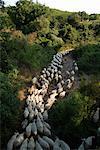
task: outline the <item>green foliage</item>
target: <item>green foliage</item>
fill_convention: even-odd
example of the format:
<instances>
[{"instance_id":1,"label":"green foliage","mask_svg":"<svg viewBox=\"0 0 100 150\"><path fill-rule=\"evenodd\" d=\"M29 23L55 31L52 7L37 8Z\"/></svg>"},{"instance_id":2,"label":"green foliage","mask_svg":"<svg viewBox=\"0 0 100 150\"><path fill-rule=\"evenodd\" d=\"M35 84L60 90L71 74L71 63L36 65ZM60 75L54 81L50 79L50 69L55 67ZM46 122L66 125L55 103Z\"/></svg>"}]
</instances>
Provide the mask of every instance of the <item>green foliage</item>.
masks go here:
<instances>
[{"instance_id":1,"label":"green foliage","mask_svg":"<svg viewBox=\"0 0 100 150\"><path fill-rule=\"evenodd\" d=\"M14 131L15 133L15 126L16 128L19 121L19 113L20 115L19 106L20 104L16 97L17 91L16 87L14 87L11 83L9 79L5 74L0 72L0 97L1 103L0 107L1 121L1 129L2 127L1 133L2 141L1 141L3 145L7 143L8 140L13 133ZM6 135L6 139L5 137Z\"/></svg>"},{"instance_id":2,"label":"green foliage","mask_svg":"<svg viewBox=\"0 0 100 150\"><path fill-rule=\"evenodd\" d=\"M90 45L82 46L76 49L73 54L75 57L76 58L77 58L79 69L81 71L85 71L87 73L100 73L100 44L93 44L95 45Z\"/></svg>"},{"instance_id":3,"label":"green foliage","mask_svg":"<svg viewBox=\"0 0 100 150\"><path fill-rule=\"evenodd\" d=\"M46 47L48 48L43 48L43 47L37 44L35 44L31 46L27 46L23 51L22 50L18 56L19 62L27 64L34 69L35 69L37 70L42 68L52 60L52 56L55 54L55 50L52 48Z\"/></svg>"},{"instance_id":4,"label":"green foliage","mask_svg":"<svg viewBox=\"0 0 100 150\"><path fill-rule=\"evenodd\" d=\"M55 134L59 137L63 139L73 148L77 147L80 142L80 140L82 137L86 137L92 134L95 134L96 132L95 126L93 125L92 124L90 120L89 121L91 110L92 105L93 107L94 101L94 100L88 96L82 93L82 92L77 91L73 93L67 98L64 98L62 102L62 100L57 102L57 103L49 112L49 121L52 126L53 130L54 130L54 134Z\"/></svg>"},{"instance_id":5,"label":"green foliage","mask_svg":"<svg viewBox=\"0 0 100 150\"><path fill-rule=\"evenodd\" d=\"M15 25L14 24L10 18L10 17L6 12L2 12L0 9L0 30L3 29L15 28L14 27Z\"/></svg>"}]
</instances>

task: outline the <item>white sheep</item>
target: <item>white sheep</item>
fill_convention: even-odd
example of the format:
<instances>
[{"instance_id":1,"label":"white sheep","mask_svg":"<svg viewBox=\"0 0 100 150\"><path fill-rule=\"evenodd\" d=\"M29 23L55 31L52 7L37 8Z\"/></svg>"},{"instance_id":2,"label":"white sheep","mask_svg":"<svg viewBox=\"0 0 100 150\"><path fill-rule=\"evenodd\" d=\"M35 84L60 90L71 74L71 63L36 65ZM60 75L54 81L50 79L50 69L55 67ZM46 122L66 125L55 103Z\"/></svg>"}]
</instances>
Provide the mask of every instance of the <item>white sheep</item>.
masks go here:
<instances>
[{"instance_id":1,"label":"white sheep","mask_svg":"<svg viewBox=\"0 0 100 150\"><path fill-rule=\"evenodd\" d=\"M59 93L63 92L63 88L61 87L62 88L58 88L58 93Z\"/></svg>"},{"instance_id":2,"label":"white sheep","mask_svg":"<svg viewBox=\"0 0 100 150\"><path fill-rule=\"evenodd\" d=\"M43 124L40 118L39 117L38 115L36 122L37 130L42 133L43 133Z\"/></svg>"},{"instance_id":3,"label":"white sheep","mask_svg":"<svg viewBox=\"0 0 100 150\"><path fill-rule=\"evenodd\" d=\"M28 144L27 148L30 150L34 150L35 146L35 143L33 137L31 137Z\"/></svg>"},{"instance_id":4,"label":"white sheep","mask_svg":"<svg viewBox=\"0 0 100 150\"><path fill-rule=\"evenodd\" d=\"M75 71L78 71L78 67L76 65L75 67Z\"/></svg>"},{"instance_id":5,"label":"white sheep","mask_svg":"<svg viewBox=\"0 0 100 150\"><path fill-rule=\"evenodd\" d=\"M100 117L99 112L100 108L97 108L97 109L93 116L93 120L96 124L98 122Z\"/></svg>"},{"instance_id":6,"label":"white sheep","mask_svg":"<svg viewBox=\"0 0 100 150\"><path fill-rule=\"evenodd\" d=\"M43 139L39 136L38 137L38 141L41 146L45 149L49 149L50 148L48 143Z\"/></svg>"},{"instance_id":7,"label":"white sheep","mask_svg":"<svg viewBox=\"0 0 100 150\"><path fill-rule=\"evenodd\" d=\"M68 71L66 71L67 75L70 75L70 72Z\"/></svg>"},{"instance_id":8,"label":"white sheep","mask_svg":"<svg viewBox=\"0 0 100 150\"><path fill-rule=\"evenodd\" d=\"M30 124L26 127L26 134L28 138L31 134L31 131L32 123L28 123Z\"/></svg>"},{"instance_id":9,"label":"white sheep","mask_svg":"<svg viewBox=\"0 0 100 150\"><path fill-rule=\"evenodd\" d=\"M36 145L35 149L36 147L36 150L43 150L43 149L39 143L37 140L35 145Z\"/></svg>"},{"instance_id":10,"label":"white sheep","mask_svg":"<svg viewBox=\"0 0 100 150\"><path fill-rule=\"evenodd\" d=\"M75 80L74 76L72 76L71 79L73 82Z\"/></svg>"},{"instance_id":11,"label":"white sheep","mask_svg":"<svg viewBox=\"0 0 100 150\"><path fill-rule=\"evenodd\" d=\"M17 147L21 145L24 140L24 133L22 133L18 135L14 142L14 146Z\"/></svg>"},{"instance_id":12,"label":"white sheep","mask_svg":"<svg viewBox=\"0 0 100 150\"><path fill-rule=\"evenodd\" d=\"M47 122L44 122L44 124L50 131L51 127Z\"/></svg>"},{"instance_id":13,"label":"white sheep","mask_svg":"<svg viewBox=\"0 0 100 150\"><path fill-rule=\"evenodd\" d=\"M13 150L13 146L17 136L18 136L19 133L15 133L10 139L8 142L7 146L7 150Z\"/></svg>"},{"instance_id":14,"label":"white sheep","mask_svg":"<svg viewBox=\"0 0 100 150\"><path fill-rule=\"evenodd\" d=\"M59 140L59 144L60 144L62 150L70 150L70 148L68 144L61 140Z\"/></svg>"},{"instance_id":15,"label":"white sheep","mask_svg":"<svg viewBox=\"0 0 100 150\"><path fill-rule=\"evenodd\" d=\"M43 113L43 119L46 120L48 119L48 113L46 109Z\"/></svg>"},{"instance_id":16,"label":"white sheep","mask_svg":"<svg viewBox=\"0 0 100 150\"><path fill-rule=\"evenodd\" d=\"M54 141L48 137L46 136L41 137L51 146L53 147L54 143Z\"/></svg>"},{"instance_id":17,"label":"white sheep","mask_svg":"<svg viewBox=\"0 0 100 150\"><path fill-rule=\"evenodd\" d=\"M34 111L32 110L29 114L29 119L30 121L33 120L34 116Z\"/></svg>"},{"instance_id":18,"label":"white sheep","mask_svg":"<svg viewBox=\"0 0 100 150\"><path fill-rule=\"evenodd\" d=\"M44 72L43 77L46 78L46 74Z\"/></svg>"},{"instance_id":19,"label":"white sheep","mask_svg":"<svg viewBox=\"0 0 100 150\"><path fill-rule=\"evenodd\" d=\"M36 84L37 80L37 78L35 77L32 79L32 83L35 84Z\"/></svg>"},{"instance_id":20,"label":"white sheep","mask_svg":"<svg viewBox=\"0 0 100 150\"><path fill-rule=\"evenodd\" d=\"M36 135L37 135L37 127L35 121L35 119L32 123L31 129L33 134Z\"/></svg>"},{"instance_id":21,"label":"white sheep","mask_svg":"<svg viewBox=\"0 0 100 150\"><path fill-rule=\"evenodd\" d=\"M26 106L24 112L24 117L27 118L29 114L28 108Z\"/></svg>"},{"instance_id":22,"label":"white sheep","mask_svg":"<svg viewBox=\"0 0 100 150\"><path fill-rule=\"evenodd\" d=\"M75 75L75 73L73 69L71 72L72 75Z\"/></svg>"},{"instance_id":23,"label":"white sheep","mask_svg":"<svg viewBox=\"0 0 100 150\"><path fill-rule=\"evenodd\" d=\"M23 129L25 129L28 123L28 120L26 118L21 124Z\"/></svg>"},{"instance_id":24,"label":"white sheep","mask_svg":"<svg viewBox=\"0 0 100 150\"><path fill-rule=\"evenodd\" d=\"M43 126L43 133L47 136L51 136L51 132L44 124Z\"/></svg>"},{"instance_id":25,"label":"white sheep","mask_svg":"<svg viewBox=\"0 0 100 150\"><path fill-rule=\"evenodd\" d=\"M28 140L28 138L26 138L23 142L20 148L20 150L27 150Z\"/></svg>"},{"instance_id":26,"label":"white sheep","mask_svg":"<svg viewBox=\"0 0 100 150\"><path fill-rule=\"evenodd\" d=\"M63 91L58 95L63 98L64 97L65 97L66 92L64 91Z\"/></svg>"},{"instance_id":27,"label":"white sheep","mask_svg":"<svg viewBox=\"0 0 100 150\"><path fill-rule=\"evenodd\" d=\"M72 85L72 83L69 83L67 86L68 89L71 89Z\"/></svg>"}]
</instances>

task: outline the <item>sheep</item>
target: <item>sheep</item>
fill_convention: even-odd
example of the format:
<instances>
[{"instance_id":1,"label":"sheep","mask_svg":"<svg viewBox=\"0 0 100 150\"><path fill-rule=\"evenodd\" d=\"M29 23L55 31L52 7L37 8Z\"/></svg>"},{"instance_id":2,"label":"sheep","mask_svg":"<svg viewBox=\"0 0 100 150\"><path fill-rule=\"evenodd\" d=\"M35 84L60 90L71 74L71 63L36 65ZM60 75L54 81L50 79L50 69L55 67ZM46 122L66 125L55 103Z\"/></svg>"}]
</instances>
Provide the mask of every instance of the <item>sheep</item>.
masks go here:
<instances>
[{"instance_id":1,"label":"sheep","mask_svg":"<svg viewBox=\"0 0 100 150\"><path fill-rule=\"evenodd\" d=\"M43 116L40 111L39 113L38 111L38 115L41 120L42 122L43 120Z\"/></svg>"},{"instance_id":2,"label":"sheep","mask_svg":"<svg viewBox=\"0 0 100 150\"><path fill-rule=\"evenodd\" d=\"M14 146L17 147L21 145L24 140L24 133L22 133L18 135L14 142Z\"/></svg>"},{"instance_id":3,"label":"sheep","mask_svg":"<svg viewBox=\"0 0 100 150\"><path fill-rule=\"evenodd\" d=\"M40 118L39 117L38 115L36 122L37 130L42 133L43 133L43 124Z\"/></svg>"},{"instance_id":4,"label":"sheep","mask_svg":"<svg viewBox=\"0 0 100 150\"><path fill-rule=\"evenodd\" d=\"M62 80L61 83L63 86L65 84L64 80Z\"/></svg>"},{"instance_id":5,"label":"sheep","mask_svg":"<svg viewBox=\"0 0 100 150\"><path fill-rule=\"evenodd\" d=\"M33 134L36 135L37 135L37 127L35 121L35 119L32 123L31 129Z\"/></svg>"},{"instance_id":6,"label":"sheep","mask_svg":"<svg viewBox=\"0 0 100 150\"><path fill-rule=\"evenodd\" d=\"M61 83L58 83L57 86L57 88L62 88L62 87Z\"/></svg>"},{"instance_id":7,"label":"sheep","mask_svg":"<svg viewBox=\"0 0 100 150\"><path fill-rule=\"evenodd\" d=\"M58 93L59 93L63 92L63 88L58 88Z\"/></svg>"},{"instance_id":8,"label":"sheep","mask_svg":"<svg viewBox=\"0 0 100 150\"><path fill-rule=\"evenodd\" d=\"M58 74L61 75L61 71L58 71Z\"/></svg>"},{"instance_id":9,"label":"sheep","mask_svg":"<svg viewBox=\"0 0 100 150\"><path fill-rule=\"evenodd\" d=\"M49 77L48 76L48 81L51 82L53 80Z\"/></svg>"},{"instance_id":10,"label":"sheep","mask_svg":"<svg viewBox=\"0 0 100 150\"><path fill-rule=\"evenodd\" d=\"M28 108L26 107L24 111L24 117L27 118L29 114Z\"/></svg>"},{"instance_id":11,"label":"sheep","mask_svg":"<svg viewBox=\"0 0 100 150\"><path fill-rule=\"evenodd\" d=\"M53 99L59 94L55 92L56 93L54 93L50 95L50 99Z\"/></svg>"},{"instance_id":12,"label":"sheep","mask_svg":"<svg viewBox=\"0 0 100 150\"><path fill-rule=\"evenodd\" d=\"M18 132L16 133L12 136L8 142L7 146L7 150L13 150L13 146L17 136L18 136L19 133Z\"/></svg>"},{"instance_id":13,"label":"sheep","mask_svg":"<svg viewBox=\"0 0 100 150\"><path fill-rule=\"evenodd\" d=\"M28 140L28 138L26 138L23 142L20 148L20 150L27 150Z\"/></svg>"},{"instance_id":14,"label":"sheep","mask_svg":"<svg viewBox=\"0 0 100 150\"><path fill-rule=\"evenodd\" d=\"M77 63L75 61L74 66L77 66Z\"/></svg>"},{"instance_id":15,"label":"sheep","mask_svg":"<svg viewBox=\"0 0 100 150\"><path fill-rule=\"evenodd\" d=\"M64 97L65 97L66 92L64 91L63 91L58 95L63 98Z\"/></svg>"},{"instance_id":16,"label":"sheep","mask_svg":"<svg viewBox=\"0 0 100 150\"><path fill-rule=\"evenodd\" d=\"M44 104L42 104L40 108L41 113L45 112L44 111Z\"/></svg>"},{"instance_id":17,"label":"sheep","mask_svg":"<svg viewBox=\"0 0 100 150\"><path fill-rule=\"evenodd\" d=\"M58 78L62 80L62 76L61 75L57 76L60 77Z\"/></svg>"},{"instance_id":18,"label":"sheep","mask_svg":"<svg viewBox=\"0 0 100 150\"><path fill-rule=\"evenodd\" d=\"M46 136L41 137L51 146L53 147L54 143L54 141Z\"/></svg>"},{"instance_id":19,"label":"sheep","mask_svg":"<svg viewBox=\"0 0 100 150\"><path fill-rule=\"evenodd\" d=\"M68 71L65 72L67 73L65 74L70 75L70 72Z\"/></svg>"},{"instance_id":20,"label":"sheep","mask_svg":"<svg viewBox=\"0 0 100 150\"><path fill-rule=\"evenodd\" d=\"M76 65L75 67L75 71L78 71L78 67Z\"/></svg>"},{"instance_id":21,"label":"sheep","mask_svg":"<svg viewBox=\"0 0 100 150\"><path fill-rule=\"evenodd\" d=\"M75 80L74 76L72 76L71 79L73 82Z\"/></svg>"},{"instance_id":22,"label":"sheep","mask_svg":"<svg viewBox=\"0 0 100 150\"><path fill-rule=\"evenodd\" d=\"M28 91L31 95L34 91L35 87L34 88L33 84L31 88L30 87Z\"/></svg>"},{"instance_id":23,"label":"sheep","mask_svg":"<svg viewBox=\"0 0 100 150\"><path fill-rule=\"evenodd\" d=\"M78 147L78 150L85 150L85 144L83 140L82 144Z\"/></svg>"},{"instance_id":24,"label":"sheep","mask_svg":"<svg viewBox=\"0 0 100 150\"><path fill-rule=\"evenodd\" d=\"M38 89L35 89L34 94L37 95L38 93Z\"/></svg>"},{"instance_id":25,"label":"sheep","mask_svg":"<svg viewBox=\"0 0 100 150\"><path fill-rule=\"evenodd\" d=\"M43 133L47 136L51 136L51 132L44 124L43 126Z\"/></svg>"},{"instance_id":26,"label":"sheep","mask_svg":"<svg viewBox=\"0 0 100 150\"><path fill-rule=\"evenodd\" d=\"M65 81L69 84L72 82L70 81L72 80L68 79Z\"/></svg>"},{"instance_id":27,"label":"sheep","mask_svg":"<svg viewBox=\"0 0 100 150\"><path fill-rule=\"evenodd\" d=\"M28 108L28 109L29 114L32 110L32 106L31 103L30 103L27 108Z\"/></svg>"},{"instance_id":28,"label":"sheep","mask_svg":"<svg viewBox=\"0 0 100 150\"><path fill-rule=\"evenodd\" d=\"M35 107L34 111L34 115L37 116L38 115L38 111L36 107Z\"/></svg>"},{"instance_id":29,"label":"sheep","mask_svg":"<svg viewBox=\"0 0 100 150\"><path fill-rule=\"evenodd\" d=\"M43 76L45 79L47 77L45 73L44 72Z\"/></svg>"},{"instance_id":30,"label":"sheep","mask_svg":"<svg viewBox=\"0 0 100 150\"><path fill-rule=\"evenodd\" d=\"M38 97L40 103L41 101L42 103L43 99L42 95L39 95Z\"/></svg>"},{"instance_id":31,"label":"sheep","mask_svg":"<svg viewBox=\"0 0 100 150\"><path fill-rule=\"evenodd\" d=\"M59 64L53 61L53 63L52 64L57 67L59 66Z\"/></svg>"},{"instance_id":32,"label":"sheep","mask_svg":"<svg viewBox=\"0 0 100 150\"><path fill-rule=\"evenodd\" d=\"M75 73L73 69L71 72L72 75L75 75Z\"/></svg>"},{"instance_id":33,"label":"sheep","mask_svg":"<svg viewBox=\"0 0 100 150\"><path fill-rule=\"evenodd\" d=\"M32 79L32 83L35 84L36 84L37 80L37 78L35 77Z\"/></svg>"},{"instance_id":34,"label":"sheep","mask_svg":"<svg viewBox=\"0 0 100 150\"><path fill-rule=\"evenodd\" d=\"M42 73L45 74L45 70L42 70Z\"/></svg>"},{"instance_id":35,"label":"sheep","mask_svg":"<svg viewBox=\"0 0 100 150\"><path fill-rule=\"evenodd\" d=\"M26 127L26 135L28 138L31 134L31 131L32 123L28 123L30 124Z\"/></svg>"},{"instance_id":36,"label":"sheep","mask_svg":"<svg viewBox=\"0 0 100 150\"><path fill-rule=\"evenodd\" d=\"M43 150L43 149L39 143L38 142L37 140L35 145L36 145L35 149L36 147L36 150Z\"/></svg>"},{"instance_id":37,"label":"sheep","mask_svg":"<svg viewBox=\"0 0 100 150\"><path fill-rule=\"evenodd\" d=\"M100 118L99 113L100 108L97 108L97 109L93 116L93 122L96 123L99 121L99 116Z\"/></svg>"},{"instance_id":38,"label":"sheep","mask_svg":"<svg viewBox=\"0 0 100 150\"><path fill-rule=\"evenodd\" d=\"M31 137L28 144L28 149L30 150L34 150L35 146L35 143L33 137Z\"/></svg>"},{"instance_id":39,"label":"sheep","mask_svg":"<svg viewBox=\"0 0 100 150\"><path fill-rule=\"evenodd\" d=\"M48 119L48 114L46 109L43 113L43 119L46 120Z\"/></svg>"},{"instance_id":40,"label":"sheep","mask_svg":"<svg viewBox=\"0 0 100 150\"><path fill-rule=\"evenodd\" d=\"M64 67L62 65L58 65L60 66L58 67L62 69Z\"/></svg>"},{"instance_id":41,"label":"sheep","mask_svg":"<svg viewBox=\"0 0 100 150\"><path fill-rule=\"evenodd\" d=\"M57 70L57 67L52 64L51 63L51 67L56 70Z\"/></svg>"},{"instance_id":42,"label":"sheep","mask_svg":"<svg viewBox=\"0 0 100 150\"><path fill-rule=\"evenodd\" d=\"M55 79L58 83L58 74L56 72L55 77Z\"/></svg>"},{"instance_id":43,"label":"sheep","mask_svg":"<svg viewBox=\"0 0 100 150\"><path fill-rule=\"evenodd\" d=\"M46 68L42 69L45 71L46 71Z\"/></svg>"},{"instance_id":44,"label":"sheep","mask_svg":"<svg viewBox=\"0 0 100 150\"><path fill-rule=\"evenodd\" d=\"M95 139L95 136L91 136L86 139L85 140L85 144L86 148L90 148L88 147L92 146L92 141L94 137Z\"/></svg>"},{"instance_id":45,"label":"sheep","mask_svg":"<svg viewBox=\"0 0 100 150\"><path fill-rule=\"evenodd\" d=\"M54 72L54 69L51 69L52 74L54 74L55 70Z\"/></svg>"},{"instance_id":46,"label":"sheep","mask_svg":"<svg viewBox=\"0 0 100 150\"><path fill-rule=\"evenodd\" d=\"M38 141L41 146L45 149L49 149L50 148L48 143L43 139L39 136L38 137Z\"/></svg>"},{"instance_id":47,"label":"sheep","mask_svg":"<svg viewBox=\"0 0 100 150\"><path fill-rule=\"evenodd\" d=\"M58 139L56 139L54 145L53 146L53 150L62 150L60 147Z\"/></svg>"},{"instance_id":48,"label":"sheep","mask_svg":"<svg viewBox=\"0 0 100 150\"><path fill-rule=\"evenodd\" d=\"M47 122L44 122L44 124L50 131L51 127Z\"/></svg>"},{"instance_id":49,"label":"sheep","mask_svg":"<svg viewBox=\"0 0 100 150\"><path fill-rule=\"evenodd\" d=\"M51 77L53 80L54 75L52 72Z\"/></svg>"},{"instance_id":50,"label":"sheep","mask_svg":"<svg viewBox=\"0 0 100 150\"><path fill-rule=\"evenodd\" d=\"M45 106L46 109L50 109L54 102L55 102L56 98L52 99L50 97L47 101L47 104Z\"/></svg>"},{"instance_id":51,"label":"sheep","mask_svg":"<svg viewBox=\"0 0 100 150\"><path fill-rule=\"evenodd\" d=\"M21 124L23 129L25 129L28 123L28 120L26 118Z\"/></svg>"},{"instance_id":52,"label":"sheep","mask_svg":"<svg viewBox=\"0 0 100 150\"><path fill-rule=\"evenodd\" d=\"M70 150L70 149L69 145L64 142L65 141L59 140L59 143L61 147L61 149L66 150Z\"/></svg>"},{"instance_id":53,"label":"sheep","mask_svg":"<svg viewBox=\"0 0 100 150\"><path fill-rule=\"evenodd\" d=\"M67 86L68 89L71 89L72 85L72 83L69 83Z\"/></svg>"},{"instance_id":54,"label":"sheep","mask_svg":"<svg viewBox=\"0 0 100 150\"><path fill-rule=\"evenodd\" d=\"M62 60L59 59L59 60L56 58L54 58L52 62L53 64L53 62L56 63L61 64Z\"/></svg>"},{"instance_id":55,"label":"sheep","mask_svg":"<svg viewBox=\"0 0 100 150\"><path fill-rule=\"evenodd\" d=\"M30 121L33 120L34 116L34 111L32 110L29 114L29 119Z\"/></svg>"},{"instance_id":56,"label":"sheep","mask_svg":"<svg viewBox=\"0 0 100 150\"><path fill-rule=\"evenodd\" d=\"M49 78L50 74L50 73L47 69L46 73Z\"/></svg>"}]
</instances>

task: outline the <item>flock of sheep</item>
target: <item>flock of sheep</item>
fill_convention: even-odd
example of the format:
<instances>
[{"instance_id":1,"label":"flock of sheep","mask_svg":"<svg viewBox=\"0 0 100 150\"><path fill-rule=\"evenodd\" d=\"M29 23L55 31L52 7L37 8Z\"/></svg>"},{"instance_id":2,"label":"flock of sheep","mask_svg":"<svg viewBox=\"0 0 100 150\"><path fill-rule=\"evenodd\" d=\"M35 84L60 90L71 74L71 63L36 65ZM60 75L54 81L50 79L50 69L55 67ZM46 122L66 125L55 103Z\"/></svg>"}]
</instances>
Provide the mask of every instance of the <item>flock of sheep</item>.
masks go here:
<instances>
[{"instance_id":1,"label":"flock of sheep","mask_svg":"<svg viewBox=\"0 0 100 150\"><path fill-rule=\"evenodd\" d=\"M29 92L30 93L27 97L24 112L24 119L21 125L22 125L22 133L15 133L8 142L7 146L7 150L19 149L20 150L70 150L70 148L68 144L56 137L55 139L52 135L51 128L51 127L48 122L48 111L52 106L57 99L58 95L59 97L63 97L66 95L66 91L64 90L64 86L65 82L62 77L61 70L63 66L62 64L63 56L67 54L69 52L64 52L66 53L57 53L57 54L53 56L53 59L51 63L48 67L43 69L39 78L38 80L35 76L32 80L33 84ZM75 61L73 61L73 67L74 69L69 72L68 70L66 74L70 75L68 79L66 80L67 86L66 88L70 89L72 86L75 79L74 74L79 70ZM56 85L55 89L52 90L50 94L49 92L48 98L45 98L45 97L48 92L49 85L50 85L52 81L54 81Z\"/></svg>"}]
</instances>

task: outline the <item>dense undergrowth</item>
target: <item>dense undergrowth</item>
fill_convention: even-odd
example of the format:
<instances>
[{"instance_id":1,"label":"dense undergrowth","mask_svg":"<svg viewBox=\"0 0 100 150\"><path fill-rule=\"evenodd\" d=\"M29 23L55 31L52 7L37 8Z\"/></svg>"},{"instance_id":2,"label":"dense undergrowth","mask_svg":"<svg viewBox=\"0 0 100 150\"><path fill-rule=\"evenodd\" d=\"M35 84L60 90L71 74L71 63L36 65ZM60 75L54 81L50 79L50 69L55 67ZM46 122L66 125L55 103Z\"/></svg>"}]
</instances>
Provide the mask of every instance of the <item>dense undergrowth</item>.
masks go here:
<instances>
[{"instance_id":1,"label":"dense undergrowth","mask_svg":"<svg viewBox=\"0 0 100 150\"><path fill-rule=\"evenodd\" d=\"M70 48L75 48L75 52L72 53L78 63L79 68L79 72L91 75L95 75L96 81L95 83L99 85L99 81L97 79L97 73L99 77L100 71L100 44L98 44L100 41L100 14L93 14L89 15L84 12L73 13L69 12L52 9L43 5L26 0L21 0L16 3L16 6L10 6L6 7L1 2L0 13L0 49L1 59L0 61L1 65L0 82L1 94L0 92L1 100L1 105L0 109L1 115L1 127L2 147L6 147L5 146L8 140L15 130L19 129L22 110L19 109L20 103L17 97L18 90L22 87L26 85L26 81L21 78L22 74L25 75L28 70L33 70L33 74L29 73L30 79L32 79L32 75L34 76L36 72L39 73L42 69L44 67L48 65L52 59L53 56L57 51L66 50ZM57 106L54 107L50 115L50 119L52 120L52 125L56 134L61 136L65 141L73 141L72 146L76 146L74 140L76 137L76 142L79 143L81 136L87 136L93 133L95 134L95 130L98 125L92 125L88 117L92 106L93 100L97 100L99 96L98 92L99 88L95 89L94 78L93 76L93 81L90 86L84 86L74 93L69 98L65 98L64 102L57 103ZM91 86L94 94L92 98L90 94L86 95L91 90ZM86 111L89 105L90 110ZM86 128L91 128L88 132ZM27 79L26 75L24 79Z\"/></svg>"}]
</instances>

